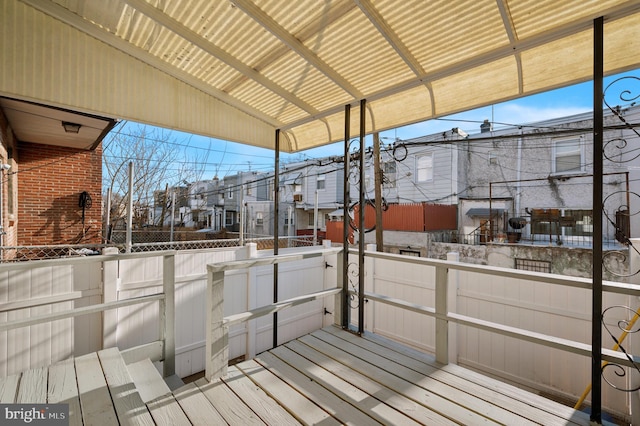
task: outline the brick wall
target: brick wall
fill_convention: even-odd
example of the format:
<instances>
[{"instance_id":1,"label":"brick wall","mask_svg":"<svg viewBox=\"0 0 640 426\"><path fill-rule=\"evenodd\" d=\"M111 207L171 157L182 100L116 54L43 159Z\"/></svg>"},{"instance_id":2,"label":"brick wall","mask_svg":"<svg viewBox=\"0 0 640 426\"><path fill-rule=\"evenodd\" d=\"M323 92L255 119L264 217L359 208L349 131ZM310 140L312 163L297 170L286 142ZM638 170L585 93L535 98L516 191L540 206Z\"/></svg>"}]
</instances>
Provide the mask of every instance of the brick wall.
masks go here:
<instances>
[{"instance_id":1,"label":"brick wall","mask_svg":"<svg viewBox=\"0 0 640 426\"><path fill-rule=\"evenodd\" d=\"M80 150L41 144L19 143L18 148L19 171L18 186L18 245L85 244L101 243L101 187L102 171L101 166L102 146L92 151ZM92 206L85 210L84 229L82 221L82 210L79 206L80 193L87 190L92 200Z\"/></svg>"}]
</instances>

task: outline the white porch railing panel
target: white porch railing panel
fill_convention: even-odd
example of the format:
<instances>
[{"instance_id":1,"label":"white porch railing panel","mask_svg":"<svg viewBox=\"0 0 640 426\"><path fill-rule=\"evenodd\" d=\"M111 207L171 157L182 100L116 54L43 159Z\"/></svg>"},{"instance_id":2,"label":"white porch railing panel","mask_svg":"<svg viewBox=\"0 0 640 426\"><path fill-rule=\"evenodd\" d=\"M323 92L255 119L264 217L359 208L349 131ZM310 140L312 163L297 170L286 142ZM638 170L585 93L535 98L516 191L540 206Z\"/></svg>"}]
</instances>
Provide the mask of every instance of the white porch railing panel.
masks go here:
<instances>
[{"instance_id":1,"label":"white porch railing panel","mask_svg":"<svg viewBox=\"0 0 640 426\"><path fill-rule=\"evenodd\" d=\"M29 318L51 313L62 312L101 301L101 266L99 262L87 262L49 261L34 269L25 263L0 265L0 323ZM71 318L0 332L0 378L28 369L50 364L73 356L96 350L95 346L101 339L100 314L84 315L80 321ZM76 333L82 333L82 338Z\"/></svg>"},{"instance_id":2,"label":"white porch railing panel","mask_svg":"<svg viewBox=\"0 0 640 426\"><path fill-rule=\"evenodd\" d=\"M325 260L324 256L320 256L295 262L284 263L279 266L279 300L284 300L319 291L325 289ZM280 342L285 342L321 328L323 324L324 310L324 301L319 299L300 306L295 306L278 313L278 338ZM255 295L255 303L251 306L247 306L247 310L253 308L273 303L273 266L269 265L255 268L256 279L252 291ZM269 315L255 320L256 324L256 343L255 354L273 348L273 317ZM227 280L225 276L225 306L226 302ZM284 249L282 255L288 253Z\"/></svg>"},{"instance_id":3,"label":"white porch railing panel","mask_svg":"<svg viewBox=\"0 0 640 426\"><path fill-rule=\"evenodd\" d=\"M176 253L175 257L176 361L176 374L182 378L204 370L205 331L205 293L207 280L206 265L245 257L246 247L236 248L184 251ZM118 346L121 350L154 341L158 338L159 319L157 310L153 303L143 305L121 308L110 317L115 323L116 334L115 341L108 346ZM118 263L118 278L110 285L117 285L115 291L117 301L143 295L154 294L162 290L162 256L141 259L123 260ZM237 276L236 281L242 285L231 287L227 293L229 314L246 310L246 288L242 288L247 279ZM246 335L240 326L233 330L231 340L233 354L244 354L246 346ZM115 290L107 288L107 293Z\"/></svg>"},{"instance_id":4,"label":"white porch railing panel","mask_svg":"<svg viewBox=\"0 0 640 426\"><path fill-rule=\"evenodd\" d=\"M533 279L515 278L500 268L479 268L475 272L473 266L467 264L458 270L455 263L438 267L448 268L448 292L456 297L449 305L449 312L464 316L591 345L591 290L575 283L576 279L549 274L549 282ZM456 350L450 360L518 384L530 387L544 393L576 401L591 380L589 357L501 334L449 322L449 334L457 340L448 344ZM436 266L410 258L377 253L365 259L373 265L366 268L365 291L404 301L416 306L428 307L433 313L435 305ZM366 304L365 329L431 352L436 352L436 320L432 317L406 308L371 300ZM630 395L603 384L603 405L609 411L623 414L629 412ZM604 292L603 306L623 305L638 308L637 298L626 294ZM614 344L604 332L603 348L611 348ZM617 329L616 321L623 318L608 318L609 329Z\"/></svg>"}]
</instances>

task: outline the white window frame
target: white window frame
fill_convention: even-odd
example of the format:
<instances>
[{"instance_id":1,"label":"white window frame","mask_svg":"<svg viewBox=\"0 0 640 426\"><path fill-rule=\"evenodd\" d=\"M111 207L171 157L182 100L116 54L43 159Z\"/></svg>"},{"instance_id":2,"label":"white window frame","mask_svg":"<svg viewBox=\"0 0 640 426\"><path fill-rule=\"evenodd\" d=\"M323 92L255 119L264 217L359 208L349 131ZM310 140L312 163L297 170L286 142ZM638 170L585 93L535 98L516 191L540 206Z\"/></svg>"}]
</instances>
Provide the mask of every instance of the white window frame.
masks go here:
<instances>
[{"instance_id":1,"label":"white window frame","mask_svg":"<svg viewBox=\"0 0 640 426\"><path fill-rule=\"evenodd\" d=\"M319 175L321 176L317 176L316 183L316 189L319 191L324 191L326 188L326 180L324 175ZM322 185L320 184L322 181Z\"/></svg>"},{"instance_id":2,"label":"white window frame","mask_svg":"<svg viewBox=\"0 0 640 426\"><path fill-rule=\"evenodd\" d=\"M397 165L395 160L390 160L392 161L387 161L383 163L383 176L387 178L387 182L383 182L383 187L392 188L396 186L397 169ZM393 173L387 170L393 168Z\"/></svg>"},{"instance_id":3,"label":"white window frame","mask_svg":"<svg viewBox=\"0 0 640 426\"><path fill-rule=\"evenodd\" d=\"M416 156L415 165L415 169L416 173L415 175L416 183L433 182L434 178L434 157L433 153L421 154L423 155ZM429 172L429 168L425 167L421 167L421 159L426 161L426 159L430 159L430 174ZM422 168L427 175L428 176L422 177L421 172Z\"/></svg>"},{"instance_id":4,"label":"white window frame","mask_svg":"<svg viewBox=\"0 0 640 426\"><path fill-rule=\"evenodd\" d=\"M569 138L557 139L552 141L552 158L551 160L552 174L570 174L585 173L585 145L582 137L577 138L575 137ZM558 170L557 165L559 158L574 156L576 152L580 155L579 163L579 167L568 170ZM577 145L577 148L569 152L559 152L558 145L566 143Z\"/></svg>"}]
</instances>

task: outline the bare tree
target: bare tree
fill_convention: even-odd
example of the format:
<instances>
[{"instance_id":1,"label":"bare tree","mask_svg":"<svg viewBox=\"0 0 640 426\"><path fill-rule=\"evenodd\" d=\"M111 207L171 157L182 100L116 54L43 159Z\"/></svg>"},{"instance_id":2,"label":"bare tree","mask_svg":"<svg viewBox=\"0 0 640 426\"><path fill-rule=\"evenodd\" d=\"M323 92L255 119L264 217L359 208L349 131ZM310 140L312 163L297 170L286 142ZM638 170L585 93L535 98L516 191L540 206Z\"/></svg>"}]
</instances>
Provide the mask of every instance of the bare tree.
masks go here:
<instances>
[{"instance_id":1,"label":"bare tree","mask_svg":"<svg viewBox=\"0 0 640 426\"><path fill-rule=\"evenodd\" d=\"M103 166L103 189L111 191L111 229L121 228L125 227L126 205L129 196L128 171L128 164L133 161L134 167L133 192L133 228L139 228L149 224L150 214L158 202L163 203L165 212L171 199L165 195L165 188L201 179L206 163L198 157L197 150L189 150L190 141L177 141L173 132L159 128L141 125L127 125L109 135L104 145ZM162 216L153 222L162 224ZM163 195L158 197L158 191Z\"/></svg>"}]
</instances>

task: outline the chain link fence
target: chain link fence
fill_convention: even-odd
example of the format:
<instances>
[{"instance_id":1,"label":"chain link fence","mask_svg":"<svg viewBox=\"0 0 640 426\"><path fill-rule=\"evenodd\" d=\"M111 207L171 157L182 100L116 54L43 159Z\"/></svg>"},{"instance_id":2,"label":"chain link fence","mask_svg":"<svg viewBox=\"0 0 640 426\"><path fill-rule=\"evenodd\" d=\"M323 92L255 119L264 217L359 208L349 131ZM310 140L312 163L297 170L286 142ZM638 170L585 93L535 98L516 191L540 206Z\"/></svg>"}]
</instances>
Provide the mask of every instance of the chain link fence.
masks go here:
<instances>
[{"instance_id":1,"label":"chain link fence","mask_svg":"<svg viewBox=\"0 0 640 426\"><path fill-rule=\"evenodd\" d=\"M8 246L0 247L0 262L14 262L65 258L96 255L101 254L103 249L109 247L115 247L122 253L126 252L126 247L124 242L99 245L61 245L39 246ZM146 252L168 250L192 250L237 247L247 243L256 243L258 250L268 250L274 248L274 237L245 238L242 242L238 236L234 237L233 232L226 235L235 238L215 239L206 239L183 241L133 242L130 252ZM297 237L279 237L279 248L300 247L313 246L313 238L305 236ZM153 236L158 237L158 232Z\"/></svg>"}]
</instances>

